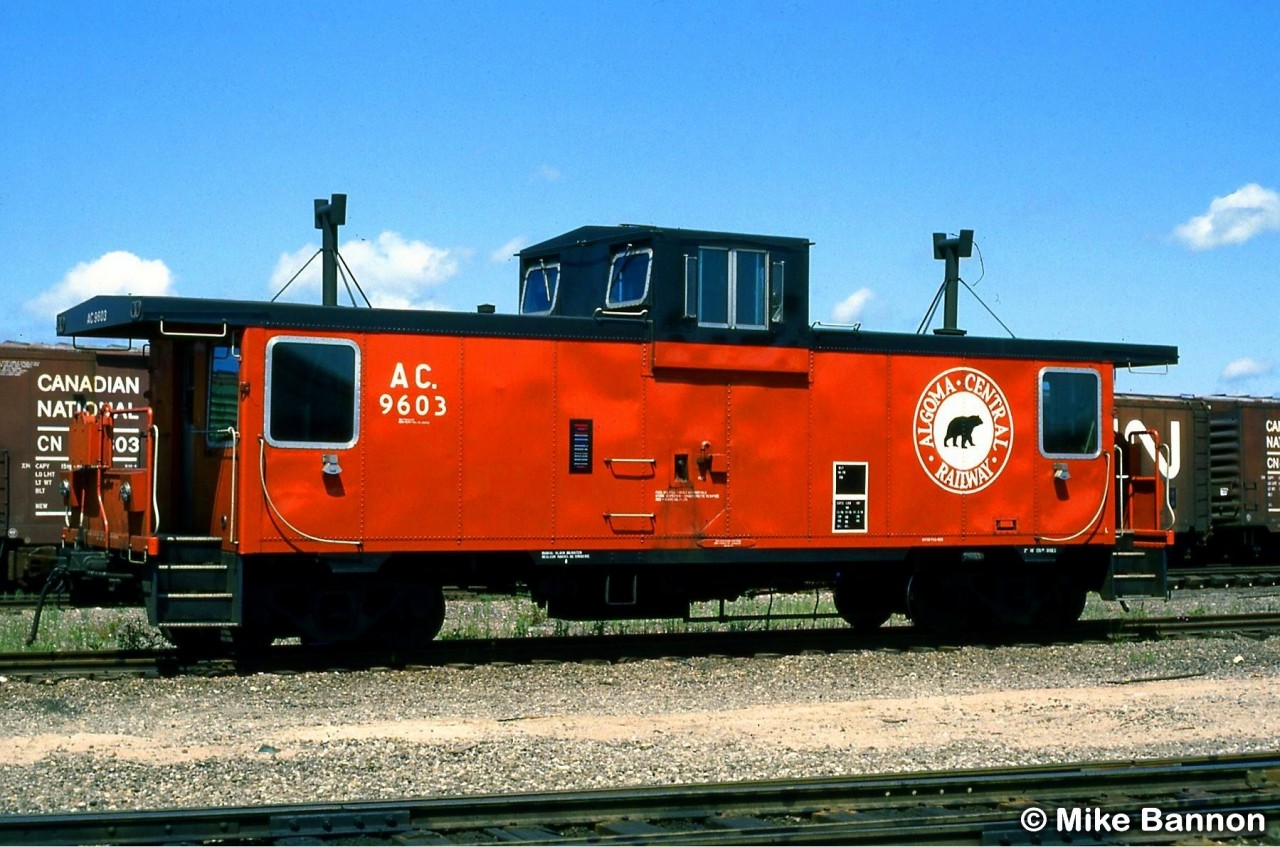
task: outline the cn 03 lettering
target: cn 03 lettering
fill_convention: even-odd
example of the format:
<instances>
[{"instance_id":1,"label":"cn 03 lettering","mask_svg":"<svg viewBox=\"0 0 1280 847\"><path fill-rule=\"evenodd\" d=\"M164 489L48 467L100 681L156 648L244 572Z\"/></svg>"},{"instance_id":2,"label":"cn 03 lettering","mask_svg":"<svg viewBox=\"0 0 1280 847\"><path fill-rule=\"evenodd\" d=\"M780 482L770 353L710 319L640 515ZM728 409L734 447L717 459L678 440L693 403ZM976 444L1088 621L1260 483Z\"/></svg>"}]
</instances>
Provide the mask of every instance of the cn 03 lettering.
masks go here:
<instances>
[{"instance_id":1,"label":"cn 03 lettering","mask_svg":"<svg viewBox=\"0 0 1280 847\"><path fill-rule=\"evenodd\" d=\"M382 414L387 415L394 413L402 420L415 418L422 419L447 415L447 402L445 397L439 394L389 391L380 395L379 402ZM434 390L440 386L432 380L432 366L423 362L408 364L397 361L388 384L389 389L408 389L412 388Z\"/></svg>"}]
</instances>

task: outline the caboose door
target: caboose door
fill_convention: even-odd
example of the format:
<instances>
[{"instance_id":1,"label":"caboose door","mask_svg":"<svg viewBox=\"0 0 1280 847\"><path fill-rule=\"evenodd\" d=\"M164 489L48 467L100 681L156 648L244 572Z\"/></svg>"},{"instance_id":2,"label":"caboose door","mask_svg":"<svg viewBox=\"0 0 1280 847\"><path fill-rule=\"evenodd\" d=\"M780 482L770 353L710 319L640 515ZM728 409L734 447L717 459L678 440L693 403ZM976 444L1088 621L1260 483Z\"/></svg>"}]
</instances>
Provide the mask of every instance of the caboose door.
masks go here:
<instances>
[{"instance_id":1,"label":"caboose door","mask_svg":"<svg viewBox=\"0 0 1280 847\"><path fill-rule=\"evenodd\" d=\"M212 543L232 540L235 517L232 513L232 470L238 450L238 396L240 355L234 339L228 336L210 339L183 337L160 337L153 342L151 403L159 436L157 476L159 513L154 516L158 533L172 538L199 539Z\"/></svg>"},{"instance_id":2,"label":"caboose door","mask_svg":"<svg viewBox=\"0 0 1280 847\"><path fill-rule=\"evenodd\" d=\"M365 476L359 454L360 424L361 348L355 340L342 338L278 335L261 345L263 383L262 406L246 405L251 415L261 409L262 431L255 443L245 445L254 482L248 485L247 496L256 487L262 507L260 531L263 545L273 547L282 539L286 550L308 549L337 552L358 546L363 533L362 494Z\"/></svg>"},{"instance_id":3,"label":"caboose door","mask_svg":"<svg viewBox=\"0 0 1280 847\"><path fill-rule=\"evenodd\" d=\"M158 439L157 449L146 460L153 463L158 491L153 525L160 542L160 555L154 559L147 601L149 620L168 629L171 638L241 622L239 572L235 558L225 552L234 545L237 528L235 485L241 446L239 438L240 356L235 337L224 330L215 337L166 332L153 341L150 397Z\"/></svg>"}]
</instances>

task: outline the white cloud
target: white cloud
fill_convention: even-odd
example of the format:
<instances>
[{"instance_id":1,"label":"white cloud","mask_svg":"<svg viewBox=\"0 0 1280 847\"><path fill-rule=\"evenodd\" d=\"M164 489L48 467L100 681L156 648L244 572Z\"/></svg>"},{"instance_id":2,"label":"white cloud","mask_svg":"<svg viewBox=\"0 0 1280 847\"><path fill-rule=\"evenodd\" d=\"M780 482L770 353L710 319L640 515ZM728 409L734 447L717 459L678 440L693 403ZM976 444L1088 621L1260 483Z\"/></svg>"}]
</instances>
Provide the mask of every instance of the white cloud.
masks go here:
<instances>
[{"instance_id":1,"label":"white cloud","mask_svg":"<svg viewBox=\"0 0 1280 847\"><path fill-rule=\"evenodd\" d=\"M490 254L489 262L493 264L501 264L508 261L523 247L527 245L527 238L524 236L518 236L505 243Z\"/></svg>"},{"instance_id":2,"label":"white cloud","mask_svg":"<svg viewBox=\"0 0 1280 847\"><path fill-rule=\"evenodd\" d=\"M1256 360L1250 357L1243 357L1227 364L1219 377L1225 382L1236 382L1270 374L1274 367L1269 363Z\"/></svg>"},{"instance_id":3,"label":"white cloud","mask_svg":"<svg viewBox=\"0 0 1280 847\"><path fill-rule=\"evenodd\" d=\"M1174 237L1192 249L1203 250L1230 244L1240 244L1267 230L1280 229L1280 193L1251 182L1227 196L1214 198L1206 214L1192 218L1174 229Z\"/></svg>"},{"instance_id":4,"label":"white cloud","mask_svg":"<svg viewBox=\"0 0 1280 847\"><path fill-rule=\"evenodd\" d=\"M25 310L34 315L51 320L58 313L93 296L107 294L170 295L174 293L172 274L164 262L158 259L143 259L127 251L112 251L91 262L80 262L66 274L60 282L24 304Z\"/></svg>"},{"instance_id":5,"label":"white cloud","mask_svg":"<svg viewBox=\"0 0 1280 847\"><path fill-rule=\"evenodd\" d=\"M535 179L548 182L554 182L559 180L562 175L559 169L547 164L541 164L535 172Z\"/></svg>"},{"instance_id":6,"label":"white cloud","mask_svg":"<svg viewBox=\"0 0 1280 847\"><path fill-rule=\"evenodd\" d=\"M447 308L429 296L429 292L457 274L465 251L435 247L418 240L408 241L398 233L386 231L373 240L348 241L339 245L339 251L372 304L377 307L427 309ZM320 303L321 258L317 256L280 299L296 302ZM313 244L280 256L270 282L273 294L281 289L316 252L318 247ZM339 301L349 302L339 274ZM353 289L357 302L364 305L358 293Z\"/></svg>"},{"instance_id":7,"label":"white cloud","mask_svg":"<svg viewBox=\"0 0 1280 847\"><path fill-rule=\"evenodd\" d=\"M835 322L849 324L860 322L864 311L869 302L876 296L870 289L864 287L856 291L836 305L832 312L832 317Z\"/></svg>"}]
</instances>

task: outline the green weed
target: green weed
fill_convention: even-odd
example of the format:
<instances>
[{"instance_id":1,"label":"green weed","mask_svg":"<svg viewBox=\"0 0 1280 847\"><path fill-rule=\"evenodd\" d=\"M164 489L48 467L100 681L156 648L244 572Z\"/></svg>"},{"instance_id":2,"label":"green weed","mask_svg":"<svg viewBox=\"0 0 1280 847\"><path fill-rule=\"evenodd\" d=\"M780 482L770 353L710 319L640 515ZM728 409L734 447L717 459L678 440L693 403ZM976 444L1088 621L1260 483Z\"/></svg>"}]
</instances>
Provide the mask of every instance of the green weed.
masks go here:
<instances>
[{"instance_id":1,"label":"green weed","mask_svg":"<svg viewBox=\"0 0 1280 847\"><path fill-rule=\"evenodd\" d=\"M38 652L149 649L167 643L147 621L142 609L66 609L48 606L43 612L37 639L31 646L26 645L34 612L28 610L0 615L0 652Z\"/></svg>"}]
</instances>

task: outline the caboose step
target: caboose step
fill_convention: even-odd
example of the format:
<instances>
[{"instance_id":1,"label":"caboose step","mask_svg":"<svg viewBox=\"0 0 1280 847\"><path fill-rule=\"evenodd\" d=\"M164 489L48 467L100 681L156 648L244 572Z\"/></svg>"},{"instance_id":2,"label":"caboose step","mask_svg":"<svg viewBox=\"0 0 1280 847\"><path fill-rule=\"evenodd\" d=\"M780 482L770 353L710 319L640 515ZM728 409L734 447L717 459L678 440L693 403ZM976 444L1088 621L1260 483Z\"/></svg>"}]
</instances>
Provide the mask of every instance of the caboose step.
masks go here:
<instances>
[{"instance_id":1,"label":"caboose step","mask_svg":"<svg viewBox=\"0 0 1280 847\"><path fill-rule=\"evenodd\" d=\"M1169 594L1165 547L1136 547L1132 549L1118 549L1112 552L1109 569L1099 594L1106 600L1142 597L1168 598Z\"/></svg>"},{"instance_id":2,"label":"caboose step","mask_svg":"<svg viewBox=\"0 0 1280 847\"><path fill-rule=\"evenodd\" d=\"M195 563L158 563L154 565L152 589L148 597L148 611L151 622L156 625L211 624L234 625L240 622L240 572L236 556L219 556L217 560Z\"/></svg>"},{"instance_id":3,"label":"caboose step","mask_svg":"<svg viewBox=\"0 0 1280 847\"><path fill-rule=\"evenodd\" d=\"M159 535L160 558L163 562L173 564L196 564L221 562L221 537L197 536Z\"/></svg>"}]
</instances>

